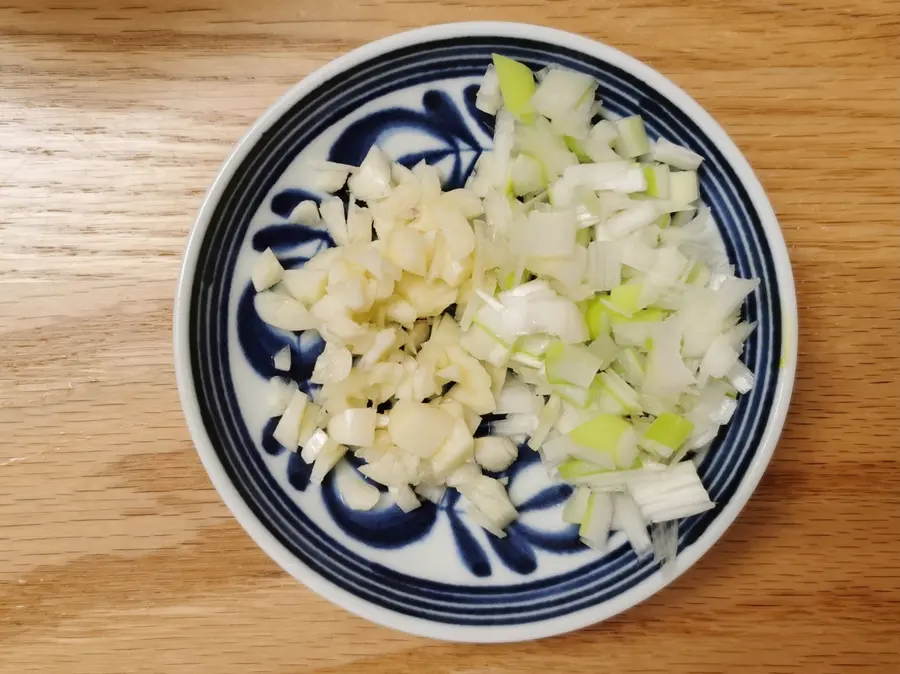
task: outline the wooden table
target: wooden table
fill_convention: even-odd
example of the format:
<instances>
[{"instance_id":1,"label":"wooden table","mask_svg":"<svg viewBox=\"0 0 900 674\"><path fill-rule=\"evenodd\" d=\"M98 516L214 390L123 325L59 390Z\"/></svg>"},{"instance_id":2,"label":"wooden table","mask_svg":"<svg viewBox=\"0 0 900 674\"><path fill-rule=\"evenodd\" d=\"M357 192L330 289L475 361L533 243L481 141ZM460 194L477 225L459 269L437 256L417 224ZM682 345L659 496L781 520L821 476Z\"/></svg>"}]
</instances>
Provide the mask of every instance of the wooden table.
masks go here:
<instances>
[{"instance_id":1,"label":"wooden table","mask_svg":"<svg viewBox=\"0 0 900 674\"><path fill-rule=\"evenodd\" d=\"M900 39L897 0L727 0L721 3L688 0L431 2L412 0L312 2L308 0L8 0L0 9L0 658L2 674L166 672L266 673L559 672L900 672L900 298ZM181 250L201 196L235 139L286 87L339 54L394 31L437 22L512 18L581 32L621 48L662 71L699 100L727 129L755 167L780 217L795 269L801 325L799 370L791 413L773 462L753 500L719 544L671 588L614 620L569 636L526 645L485 647L435 643L384 630L332 606L288 577L253 544L218 500L192 448L176 395L171 352L172 301Z\"/></svg>"}]
</instances>

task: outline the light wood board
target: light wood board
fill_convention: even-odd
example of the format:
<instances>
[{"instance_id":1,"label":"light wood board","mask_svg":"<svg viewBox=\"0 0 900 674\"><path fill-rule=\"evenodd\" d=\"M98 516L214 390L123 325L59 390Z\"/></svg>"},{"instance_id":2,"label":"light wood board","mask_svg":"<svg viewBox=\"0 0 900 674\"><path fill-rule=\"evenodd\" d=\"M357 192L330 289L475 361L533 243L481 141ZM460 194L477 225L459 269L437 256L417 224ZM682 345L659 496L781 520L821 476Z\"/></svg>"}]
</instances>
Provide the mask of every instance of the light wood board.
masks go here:
<instances>
[{"instance_id":1,"label":"light wood board","mask_svg":"<svg viewBox=\"0 0 900 674\"><path fill-rule=\"evenodd\" d=\"M0 670L3 674L173 672L290 674L306 672L494 674L498 672L887 673L900 671L900 111L900 3L886 0L727 0L719 3L694 0L493 0L485 2L226 0L6 0L0 7ZM387 631L337 609L288 577L240 529L212 489L192 448L178 403L171 354L172 303L181 250L200 199L235 139L288 86L348 49L399 30L439 22L476 19L521 20L582 32L642 58L681 85L723 124L757 171L781 220L794 266L801 322L798 378L789 420L770 469L749 505L718 545L672 587L616 619L566 637L518 646L468 646L431 642Z\"/></svg>"}]
</instances>

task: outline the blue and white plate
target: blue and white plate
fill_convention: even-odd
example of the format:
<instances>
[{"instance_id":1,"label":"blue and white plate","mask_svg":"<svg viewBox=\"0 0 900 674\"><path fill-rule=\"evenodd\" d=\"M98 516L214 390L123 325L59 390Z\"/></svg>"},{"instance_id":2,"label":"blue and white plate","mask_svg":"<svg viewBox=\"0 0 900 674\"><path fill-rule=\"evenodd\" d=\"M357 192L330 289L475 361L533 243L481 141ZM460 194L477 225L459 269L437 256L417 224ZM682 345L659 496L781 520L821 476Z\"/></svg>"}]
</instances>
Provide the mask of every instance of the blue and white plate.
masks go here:
<instances>
[{"instance_id":1,"label":"blue and white plate","mask_svg":"<svg viewBox=\"0 0 900 674\"><path fill-rule=\"evenodd\" d=\"M370 44L334 61L293 88L252 126L223 166L199 213L186 251L175 308L175 352L179 388L188 423L203 464L223 499L254 540L284 569L316 591L357 614L390 627L431 637L464 641L515 641L550 636L603 620L650 596L668 582L652 558L638 559L623 538L614 538L606 556L585 548L559 515L569 488L549 482L534 453L527 450L508 472L510 495L522 515L502 541L488 534L461 514L451 491L440 505L427 504L406 515L393 505L367 513L345 508L334 487L342 472L356 469L346 462L320 487L309 483L309 467L271 438L277 419L268 418L267 379L276 375L270 356L286 344L293 352L291 375L304 390L322 343L316 335L283 333L260 322L253 309L250 270L255 254L271 246L287 266L298 266L331 242L323 232L288 223L287 217L298 201L325 197L313 188L316 160L358 164L374 142L410 167L422 159L441 167L448 187L462 186L480 153L491 145L492 119L474 108L475 91L494 51L511 56L536 69L553 63L597 77L606 109L617 115L643 114L651 138L660 135L704 155L700 188L718 223L727 252L741 277L760 277L760 287L746 302L746 318L760 324L748 342L743 360L758 375L755 389L741 398L737 413L701 466L701 476L717 508L681 523L676 574L684 571L718 539L748 499L768 463L784 421L793 380L797 333L795 295L787 253L773 210L746 160L720 127L691 98L651 68L607 46L568 33L527 25L496 23L461 23L412 31Z\"/></svg>"}]
</instances>

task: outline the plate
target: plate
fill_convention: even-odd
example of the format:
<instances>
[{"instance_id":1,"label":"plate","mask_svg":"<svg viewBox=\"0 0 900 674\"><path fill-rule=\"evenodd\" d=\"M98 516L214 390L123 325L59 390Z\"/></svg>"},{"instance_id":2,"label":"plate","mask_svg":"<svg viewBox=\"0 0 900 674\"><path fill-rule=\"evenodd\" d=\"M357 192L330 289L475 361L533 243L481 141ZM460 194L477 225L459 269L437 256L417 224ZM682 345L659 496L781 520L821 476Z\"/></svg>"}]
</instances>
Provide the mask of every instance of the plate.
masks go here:
<instances>
[{"instance_id":1,"label":"plate","mask_svg":"<svg viewBox=\"0 0 900 674\"><path fill-rule=\"evenodd\" d=\"M749 498L773 452L788 406L796 358L797 313L790 265L777 220L759 182L734 143L701 107L662 75L611 47L571 34L536 26L498 23L460 23L415 30L372 43L335 60L294 87L253 125L226 161L205 199L187 245L175 307L176 374L184 410L199 455L221 497L254 540L286 571L332 601L372 621L407 632L442 639L477 642L518 641L550 636L601 621L647 598L696 561L720 537ZM580 544L576 528L562 523L560 510L570 488L549 480L535 453L525 449L507 473L510 495L522 516L500 540L465 518L451 489L441 504L426 503L407 515L391 504L369 512L350 511L342 502L335 485L354 465L346 461L319 486L309 483L309 467L271 438L277 419L268 415L267 382L275 375L271 355L287 344L292 350L291 376L304 390L323 343L315 333L291 334L267 326L255 315L250 270L257 253L271 246L286 267L297 267L331 242L324 231L288 223L288 216L299 201L328 196L315 190L316 163L325 160L358 165L374 142L406 166L424 160L441 168L446 188L462 186L482 151L490 148L493 119L474 108L475 91L494 52L523 61L535 70L551 64L583 71L598 79L605 108L615 115L642 114L650 137L662 136L702 154L701 199L709 205L738 276L760 278L760 287L745 302L745 319L758 322L742 358L757 375L757 386L740 400L736 413L698 469L717 508L681 522L675 571L664 575L652 557L638 558L621 535L614 536L604 556Z\"/></svg>"}]
</instances>

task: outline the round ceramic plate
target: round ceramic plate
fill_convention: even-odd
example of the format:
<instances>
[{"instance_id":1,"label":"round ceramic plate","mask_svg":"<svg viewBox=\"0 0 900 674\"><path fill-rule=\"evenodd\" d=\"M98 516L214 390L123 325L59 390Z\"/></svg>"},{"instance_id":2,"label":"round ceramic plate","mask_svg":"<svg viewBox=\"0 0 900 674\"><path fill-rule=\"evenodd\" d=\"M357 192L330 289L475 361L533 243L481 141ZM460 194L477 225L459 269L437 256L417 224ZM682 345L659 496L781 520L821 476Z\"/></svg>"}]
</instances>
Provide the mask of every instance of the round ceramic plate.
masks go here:
<instances>
[{"instance_id":1,"label":"round ceramic plate","mask_svg":"<svg viewBox=\"0 0 900 674\"><path fill-rule=\"evenodd\" d=\"M759 322L742 357L758 380L699 467L716 509L680 522L676 573L684 571L705 552L733 520L762 475L783 423L791 389L796 346L796 308L789 262L775 216L752 170L723 131L693 100L655 71L611 48L570 34L534 26L480 23L446 25L402 34L355 50L307 78L265 113L234 149L207 196L189 242L178 293L175 322L176 365L182 401L200 457L222 497L256 542L289 573L345 608L381 624L430 637L467 641L506 641L532 639L572 630L614 615L658 591L668 580L651 557L638 559L622 536L613 537L604 556L580 544L575 527L562 523L561 508L570 488L550 481L530 449L506 472L511 498L522 515L503 540L491 536L461 514L452 489L439 505L428 503L407 515L389 503L370 512L356 512L343 505L334 484L356 466L346 461L320 486L309 484L309 467L271 438L277 419L268 417L267 380L276 375L271 356L286 344L293 350L290 375L304 391L322 343L316 334L291 334L270 328L254 314L249 270L257 253L271 246L286 267L297 267L331 242L323 231L287 223L297 202L327 196L314 190L316 160L359 164L373 142L408 167L424 160L441 168L447 188L462 186L481 152L490 147L493 119L474 108L475 92L494 51L523 61L534 69L555 64L597 77L605 107L615 115L643 114L650 137L662 136L704 155L700 192L716 218L727 254L741 277L760 277L761 283L745 305L746 319Z\"/></svg>"}]
</instances>

